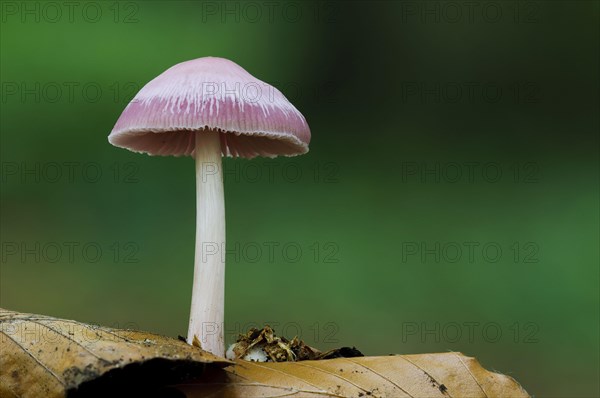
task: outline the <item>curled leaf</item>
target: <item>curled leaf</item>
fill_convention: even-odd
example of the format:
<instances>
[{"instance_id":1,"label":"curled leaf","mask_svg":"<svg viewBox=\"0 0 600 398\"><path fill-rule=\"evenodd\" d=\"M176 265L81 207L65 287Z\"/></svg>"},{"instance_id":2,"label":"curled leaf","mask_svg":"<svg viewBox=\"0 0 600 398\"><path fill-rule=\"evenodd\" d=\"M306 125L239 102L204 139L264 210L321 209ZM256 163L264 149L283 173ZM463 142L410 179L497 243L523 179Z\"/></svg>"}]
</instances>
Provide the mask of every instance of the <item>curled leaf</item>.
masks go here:
<instances>
[{"instance_id":1,"label":"curled leaf","mask_svg":"<svg viewBox=\"0 0 600 398\"><path fill-rule=\"evenodd\" d=\"M135 396L156 397L182 396L177 391L162 386L186 381L199 377L207 367L222 367L232 363L180 341L151 333L94 326L70 320L63 320L41 315L25 314L0 309L0 397L11 397L36 398L110 396Z\"/></svg>"}]
</instances>

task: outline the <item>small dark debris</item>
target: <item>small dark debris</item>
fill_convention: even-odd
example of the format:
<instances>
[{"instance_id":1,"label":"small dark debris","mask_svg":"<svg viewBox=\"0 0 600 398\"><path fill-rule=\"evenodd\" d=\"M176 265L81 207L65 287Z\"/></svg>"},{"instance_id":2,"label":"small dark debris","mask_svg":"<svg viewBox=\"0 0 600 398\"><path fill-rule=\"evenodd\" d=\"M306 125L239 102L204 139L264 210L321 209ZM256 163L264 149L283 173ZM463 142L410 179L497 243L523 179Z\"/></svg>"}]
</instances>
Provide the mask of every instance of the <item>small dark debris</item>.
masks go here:
<instances>
[{"instance_id":1,"label":"small dark debris","mask_svg":"<svg viewBox=\"0 0 600 398\"><path fill-rule=\"evenodd\" d=\"M438 387L439 389L439 385L438 383L432 376L427 373L426 374L429 379L430 384L431 382L432 387Z\"/></svg>"},{"instance_id":2,"label":"small dark debris","mask_svg":"<svg viewBox=\"0 0 600 398\"><path fill-rule=\"evenodd\" d=\"M338 349L331 350L320 355L315 359L324 359L345 358L362 357L364 356L359 350L354 347L342 347Z\"/></svg>"},{"instance_id":3,"label":"small dark debris","mask_svg":"<svg viewBox=\"0 0 600 398\"><path fill-rule=\"evenodd\" d=\"M439 387L440 392L445 393L447 391L447 387L443 384L442 383Z\"/></svg>"}]
</instances>

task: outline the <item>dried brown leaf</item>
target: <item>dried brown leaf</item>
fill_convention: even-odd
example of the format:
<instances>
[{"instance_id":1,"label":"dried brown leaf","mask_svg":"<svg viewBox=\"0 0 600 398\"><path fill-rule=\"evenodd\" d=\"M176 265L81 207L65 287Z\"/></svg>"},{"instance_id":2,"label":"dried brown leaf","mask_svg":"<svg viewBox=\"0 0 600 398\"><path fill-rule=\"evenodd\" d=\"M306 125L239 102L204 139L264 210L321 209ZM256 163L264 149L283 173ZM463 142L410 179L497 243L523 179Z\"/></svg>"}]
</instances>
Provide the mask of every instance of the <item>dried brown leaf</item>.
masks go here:
<instances>
[{"instance_id":1,"label":"dried brown leaf","mask_svg":"<svg viewBox=\"0 0 600 398\"><path fill-rule=\"evenodd\" d=\"M528 397L527 393L510 377L485 370L476 360L457 353L406 355L310 360L298 362L260 363L242 361L230 362L178 340L144 332L99 327L45 316L17 313L0 309L0 397L117 397L122 396L159 397L232 397L419 397L457 398L468 397Z\"/></svg>"},{"instance_id":2,"label":"dried brown leaf","mask_svg":"<svg viewBox=\"0 0 600 398\"><path fill-rule=\"evenodd\" d=\"M169 396L165 390L161 392L159 387L196 378L201 375L207 366L219 368L232 363L180 341L151 333L94 326L74 321L58 319L46 316L20 313L0 309L0 397L44 398L89 396L90 392L99 396L113 396L124 395L133 387L138 394L147 389L141 396Z\"/></svg>"},{"instance_id":3,"label":"dried brown leaf","mask_svg":"<svg viewBox=\"0 0 600 398\"><path fill-rule=\"evenodd\" d=\"M403 355L378 357L345 358L311 361L272 363L261 363L237 361L235 365L226 368L225 372L211 373L199 381L177 386L188 398L211 397L227 398L232 397L248 398L257 397L406 397L449 398L508 397L513 398L528 397L526 391L511 377L487 371L473 358L467 357L460 353L442 353L438 354Z\"/></svg>"}]
</instances>

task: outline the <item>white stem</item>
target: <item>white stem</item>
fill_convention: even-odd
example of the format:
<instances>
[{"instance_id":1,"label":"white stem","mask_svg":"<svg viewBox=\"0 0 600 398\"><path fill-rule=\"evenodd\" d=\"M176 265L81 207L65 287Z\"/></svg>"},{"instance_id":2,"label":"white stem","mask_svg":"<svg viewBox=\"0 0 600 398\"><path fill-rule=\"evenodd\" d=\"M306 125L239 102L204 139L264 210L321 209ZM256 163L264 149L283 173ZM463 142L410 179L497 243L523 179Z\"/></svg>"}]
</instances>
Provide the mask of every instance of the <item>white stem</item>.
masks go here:
<instances>
[{"instance_id":1,"label":"white stem","mask_svg":"<svg viewBox=\"0 0 600 398\"><path fill-rule=\"evenodd\" d=\"M192 345L195 336L199 339L202 349L222 357L224 356L224 335L223 331L224 313L225 239L225 214L221 150L219 133L211 131L196 132L195 151L196 173L196 199L197 203L196 230L195 263L190 318L187 341Z\"/></svg>"}]
</instances>

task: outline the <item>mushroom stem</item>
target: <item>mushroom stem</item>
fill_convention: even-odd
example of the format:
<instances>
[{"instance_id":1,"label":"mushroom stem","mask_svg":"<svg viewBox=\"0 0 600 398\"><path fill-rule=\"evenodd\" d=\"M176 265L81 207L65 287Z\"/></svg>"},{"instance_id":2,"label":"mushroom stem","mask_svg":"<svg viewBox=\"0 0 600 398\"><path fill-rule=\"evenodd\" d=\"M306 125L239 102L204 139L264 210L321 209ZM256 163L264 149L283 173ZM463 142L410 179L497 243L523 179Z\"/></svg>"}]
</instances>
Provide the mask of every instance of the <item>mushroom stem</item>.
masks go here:
<instances>
[{"instance_id":1,"label":"mushroom stem","mask_svg":"<svg viewBox=\"0 0 600 398\"><path fill-rule=\"evenodd\" d=\"M202 349L222 357L224 356L224 335L223 331L224 313L225 238L225 215L221 149L219 132L205 130L196 132L195 143L196 185L196 200L197 204L195 260L191 308L187 342L192 345L195 335L198 339Z\"/></svg>"}]
</instances>

